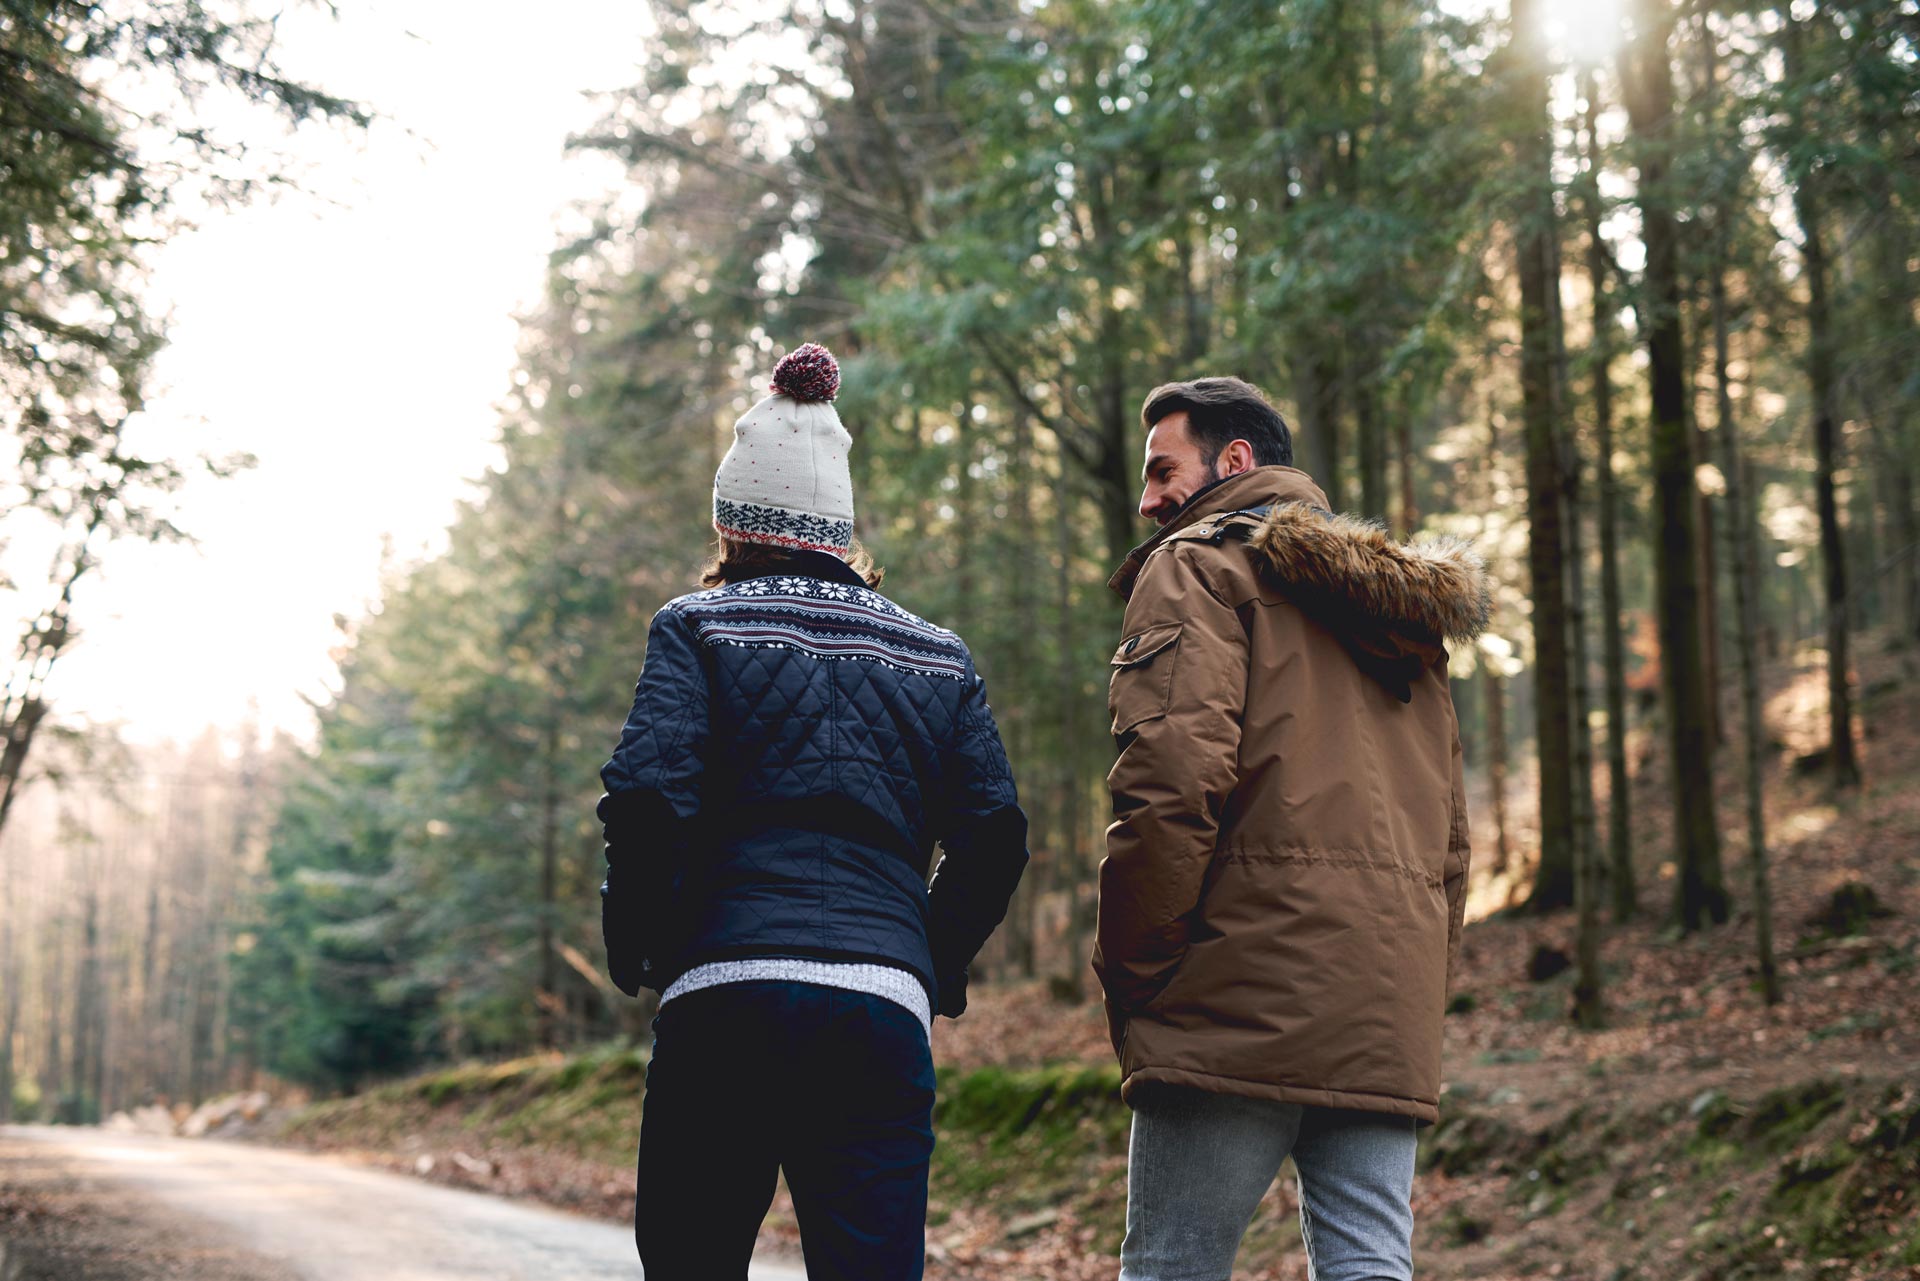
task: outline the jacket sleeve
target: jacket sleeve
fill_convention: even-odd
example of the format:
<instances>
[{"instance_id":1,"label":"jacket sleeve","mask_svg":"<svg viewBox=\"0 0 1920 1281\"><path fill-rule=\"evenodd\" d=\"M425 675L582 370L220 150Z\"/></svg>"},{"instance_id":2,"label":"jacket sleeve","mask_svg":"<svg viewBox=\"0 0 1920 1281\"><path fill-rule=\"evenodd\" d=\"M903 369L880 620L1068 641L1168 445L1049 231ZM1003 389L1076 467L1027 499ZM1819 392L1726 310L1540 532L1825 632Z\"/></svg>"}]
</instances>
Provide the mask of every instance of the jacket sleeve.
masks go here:
<instances>
[{"instance_id":1,"label":"jacket sleeve","mask_svg":"<svg viewBox=\"0 0 1920 1281\"><path fill-rule=\"evenodd\" d=\"M938 988L938 1013L957 1018L966 1008L967 968L1003 917L1027 863L1027 819L1018 804L1015 783L981 681L969 661L965 678L967 686L945 772L949 787L944 824L937 834L944 854L928 890L929 937Z\"/></svg>"},{"instance_id":2,"label":"jacket sleeve","mask_svg":"<svg viewBox=\"0 0 1920 1281\"><path fill-rule=\"evenodd\" d=\"M1178 545L1155 554L1143 568L1126 611L1123 640L1113 659L1109 701L1119 753L1108 779L1115 812L1099 874L1099 909L1093 964L1105 990L1117 1044L1120 1020L1163 989L1185 954L1189 923L1215 850L1224 807L1235 786L1248 670L1248 639L1237 613L1214 590L1188 551Z\"/></svg>"},{"instance_id":3,"label":"jacket sleeve","mask_svg":"<svg viewBox=\"0 0 1920 1281\"><path fill-rule=\"evenodd\" d=\"M1443 871L1443 882L1449 907L1447 973L1447 987L1451 990L1456 969L1463 928L1471 859L1468 812L1465 795L1463 750L1456 716L1455 720L1451 758L1452 790L1452 815L1448 849Z\"/></svg>"},{"instance_id":4,"label":"jacket sleeve","mask_svg":"<svg viewBox=\"0 0 1920 1281\"><path fill-rule=\"evenodd\" d=\"M601 888L603 925L610 977L621 990L635 996L641 986L660 988L666 983L672 957L672 900L686 870L687 852L698 817L709 732L708 683L699 644L684 618L670 607L657 612L651 624L643 668L618 747L600 773L606 792L596 810L604 828L608 874Z\"/></svg>"}]
</instances>

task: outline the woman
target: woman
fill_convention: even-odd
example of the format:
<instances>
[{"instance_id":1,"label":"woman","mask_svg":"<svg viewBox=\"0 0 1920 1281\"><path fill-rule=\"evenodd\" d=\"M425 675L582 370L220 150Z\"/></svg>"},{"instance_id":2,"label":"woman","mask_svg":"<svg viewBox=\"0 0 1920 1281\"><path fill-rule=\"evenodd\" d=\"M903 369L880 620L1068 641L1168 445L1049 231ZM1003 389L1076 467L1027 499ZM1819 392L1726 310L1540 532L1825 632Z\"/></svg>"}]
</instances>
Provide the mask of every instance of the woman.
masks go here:
<instances>
[{"instance_id":1,"label":"woman","mask_svg":"<svg viewBox=\"0 0 1920 1281\"><path fill-rule=\"evenodd\" d=\"M769 395L742 417L715 479L713 509L720 550L701 580L709 589L672 601L654 617L633 709L601 780L609 873L601 894L610 973L622 990L661 992L640 1143L635 1232L648 1281L743 1277L780 1168L792 1193L810 1279L921 1277L933 1090L929 1020L964 1010L967 965L1002 917L1025 863L1025 822L997 730L965 644L877 593L881 576L854 541L848 436L832 407L840 372L827 350L808 343L778 363ZM945 854L929 887L927 872L936 841Z\"/></svg>"}]
</instances>

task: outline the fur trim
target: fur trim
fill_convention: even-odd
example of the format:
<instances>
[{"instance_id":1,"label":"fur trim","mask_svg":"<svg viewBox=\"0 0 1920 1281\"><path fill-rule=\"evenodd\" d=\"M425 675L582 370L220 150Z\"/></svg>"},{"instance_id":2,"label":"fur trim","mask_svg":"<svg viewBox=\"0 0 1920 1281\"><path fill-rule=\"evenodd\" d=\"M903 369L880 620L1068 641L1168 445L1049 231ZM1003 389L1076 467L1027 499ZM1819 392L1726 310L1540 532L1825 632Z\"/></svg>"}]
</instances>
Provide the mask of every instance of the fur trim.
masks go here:
<instances>
[{"instance_id":1,"label":"fur trim","mask_svg":"<svg viewBox=\"0 0 1920 1281\"><path fill-rule=\"evenodd\" d=\"M1316 597L1386 624L1411 627L1430 635L1458 642L1471 640L1487 628L1491 613L1491 592L1484 561L1466 538L1431 537L1408 543L1396 542L1380 524L1344 514L1330 516L1304 503L1290 503L1273 509L1247 539L1275 577Z\"/></svg>"}]
</instances>

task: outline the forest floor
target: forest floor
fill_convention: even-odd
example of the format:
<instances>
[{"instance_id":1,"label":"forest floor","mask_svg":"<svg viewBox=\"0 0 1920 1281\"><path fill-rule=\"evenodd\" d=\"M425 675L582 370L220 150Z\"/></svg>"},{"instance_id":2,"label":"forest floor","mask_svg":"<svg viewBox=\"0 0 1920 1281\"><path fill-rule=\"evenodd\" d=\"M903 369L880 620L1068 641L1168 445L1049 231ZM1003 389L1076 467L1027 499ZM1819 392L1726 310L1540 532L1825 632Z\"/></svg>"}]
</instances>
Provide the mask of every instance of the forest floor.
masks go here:
<instances>
[{"instance_id":1,"label":"forest floor","mask_svg":"<svg viewBox=\"0 0 1920 1281\"><path fill-rule=\"evenodd\" d=\"M1666 925L1675 873L1663 859L1666 782L1647 749L1634 793L1642 917L1610 929L1602 952L1609 1020L1604 1031L1580 1032L1570 1023L1571 971L1536 978L1541 963L1572 952L1572 917L1500 914L1469 927L1447 1028L1443 1122L1424 1134L1416 1205L1420 1275L1438 1279L1920 1278L1920 679L1870 641L1859 663L1866 788L1839 802L1793 763L1824 741L1824 676L1818 653L1780 664L1769 680L1767 804L1783 1002L1769 1010L1758 997L1739 755L1724 752L1720 799L1733 920L1685 938ZM1123 1223L1127 1121L1097 1005L1059 1004L1040 983L978 990L966 1018L935 1031L941 1082L927 1274L936 1281L1112 1278ZM287 1126L280 1141L358 1153L395 1168L619 1218L629 1215L644 1054L612 1046L585 1055L466 1066L313 1106ZM1290 1175L1276 1182L1245 1241L1235 1277L1295 1281L1306 1278ZM764 1230L768 1248L796 1251L797 1233L783 1192Z\"/></svg>"}]
</instances>

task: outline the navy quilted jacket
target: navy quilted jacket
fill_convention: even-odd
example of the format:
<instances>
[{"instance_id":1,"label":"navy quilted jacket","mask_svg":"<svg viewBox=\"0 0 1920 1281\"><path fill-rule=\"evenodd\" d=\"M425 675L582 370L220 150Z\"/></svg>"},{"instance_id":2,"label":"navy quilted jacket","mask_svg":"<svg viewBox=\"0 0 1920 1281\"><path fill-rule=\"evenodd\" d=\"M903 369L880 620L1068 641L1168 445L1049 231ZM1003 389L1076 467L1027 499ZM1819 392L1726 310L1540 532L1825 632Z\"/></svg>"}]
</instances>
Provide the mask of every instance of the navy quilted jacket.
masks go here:
<instances>
[{"instance_id":1,"label":"navy quilted jacket","mask_svg":"<svg viewBox=\"0 0 1920 1281\"><path fill-rule=\"evenodd\" d=\"M1026 862L1025 823L1000 738L966 645L868 588L838 557L797 551L773 574L678 598L655 615L634 703L618 747L601 772L609 873L602 894L610 973L622 990L661 989L695 963L768 956L884 963L915 973L942 1014L964 1009L966 967L1001 918ZM930 887L926 876L936 841L945 854Z\"/></svg>"}]
</instances>

